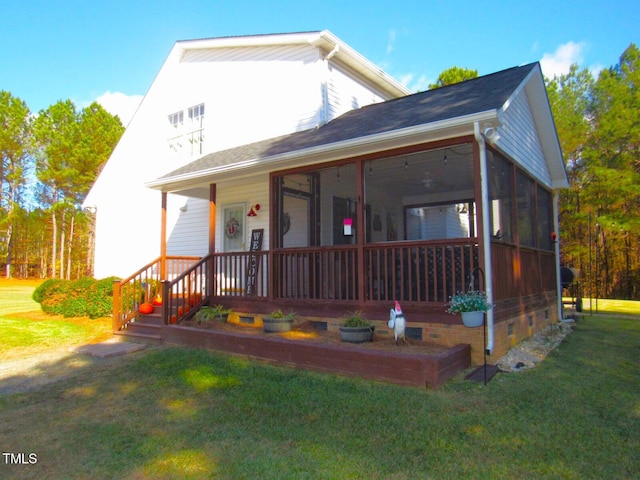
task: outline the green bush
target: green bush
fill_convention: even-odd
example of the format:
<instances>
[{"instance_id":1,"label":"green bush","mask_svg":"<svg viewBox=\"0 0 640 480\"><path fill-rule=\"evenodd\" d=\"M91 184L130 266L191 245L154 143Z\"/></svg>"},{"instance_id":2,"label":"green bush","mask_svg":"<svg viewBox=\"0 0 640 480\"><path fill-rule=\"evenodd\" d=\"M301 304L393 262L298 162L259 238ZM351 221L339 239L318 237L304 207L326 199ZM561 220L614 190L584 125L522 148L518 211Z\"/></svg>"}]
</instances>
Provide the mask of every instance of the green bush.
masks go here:
<instances>
[{"instance_id":1,"label":"green bush","mask_svg":"<svg viewBox=\"0 0 640 480\"><path fill-rule=\"evenodd\" d=\"M55 294L56 291L60 289L64 281L59 279L48 279L37 287L34 291L32 295L32 299L38 303L42 303L45 298Z\"/></svg>"},{"instance_id":2,"label":"green bush","mask_svg":"<svg viewBox=\"0 0 640 480\"><path fill-rule=\"evenodd\" d=\"M98 280L90 278L83 278L71 281L56 279L47 280L37 287L32 296L33 300L40 303L42 310L47 313L62 315L66 317L75 317L86 316L93 318L109 316L112 311L113 283L116 277L111 277Z\"/></svg>"}]
</instances>

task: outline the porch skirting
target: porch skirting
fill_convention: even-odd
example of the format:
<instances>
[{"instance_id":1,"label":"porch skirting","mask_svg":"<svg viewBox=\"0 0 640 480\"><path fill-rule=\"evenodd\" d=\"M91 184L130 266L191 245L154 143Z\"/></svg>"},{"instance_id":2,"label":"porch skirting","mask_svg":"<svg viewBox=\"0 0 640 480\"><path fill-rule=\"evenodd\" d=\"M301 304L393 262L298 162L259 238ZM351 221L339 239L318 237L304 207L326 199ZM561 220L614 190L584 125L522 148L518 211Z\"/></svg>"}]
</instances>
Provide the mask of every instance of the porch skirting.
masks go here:
<instances>
[{"instance_id":1,"label":"porch skirting","mask_svg":"<svg viewBox=\"0 0 640 480\"><path fill-rule=\"evenodd\" d=\"M350 345L338 346L291 340L280 337L258 336L232 332L209 331L176 325L169 325L162 329L163 343L186 345L250 357L283 365L293 366L309 370L361 377L398 384L434 388L441 386L454 375L470 366L471 362L470 346L465 344L454 346L436 355L422 354L409 354L366 350Z\"/></svg>"}]
</instances>

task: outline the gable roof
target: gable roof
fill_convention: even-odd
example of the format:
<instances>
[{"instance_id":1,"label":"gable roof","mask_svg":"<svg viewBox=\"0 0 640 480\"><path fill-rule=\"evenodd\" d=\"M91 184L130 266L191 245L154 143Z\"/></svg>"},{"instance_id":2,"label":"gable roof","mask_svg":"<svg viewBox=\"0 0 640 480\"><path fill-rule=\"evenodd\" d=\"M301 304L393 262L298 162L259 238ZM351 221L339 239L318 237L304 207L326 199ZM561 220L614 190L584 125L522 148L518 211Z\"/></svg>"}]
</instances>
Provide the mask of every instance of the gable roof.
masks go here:
<instances>
[{"instance_id":1,"label":"gable roof","mask_svg":"<svg viewBox=\"0 0 640 480\"><path fill-rule=\"evenodd\" d=\"M535 72L539 72L539 63L532 63L443 87L352 110L318 128L294 133L208 154L147 184L150 188L160 188L205 176L218 174L230 169L236 170L253 165L262 165L269 162L295 157L300 158L317 153L400 136L480 121L499 120L501 114L517 91L524 87L524 82ZM557 152L562 160L558 145Z\"/></svg>"},{"instance_id":2,"label":"gable roof","mask_svg":"<svg viewBox=\"0 0 640 480\"><path fill-rule=\"evenodd\" d=\"M412 93L407 87L381 69L337 37L327 30L305 32L249 35L245 36L231 36L177 41L168 57L168 61L179 61L188 50L205 50L210 49L267 47L293 45L310 45L319 49L326 60L331 59L347 66L376 86L384 98L394 98Z\"/></svg>"}]
</instances>

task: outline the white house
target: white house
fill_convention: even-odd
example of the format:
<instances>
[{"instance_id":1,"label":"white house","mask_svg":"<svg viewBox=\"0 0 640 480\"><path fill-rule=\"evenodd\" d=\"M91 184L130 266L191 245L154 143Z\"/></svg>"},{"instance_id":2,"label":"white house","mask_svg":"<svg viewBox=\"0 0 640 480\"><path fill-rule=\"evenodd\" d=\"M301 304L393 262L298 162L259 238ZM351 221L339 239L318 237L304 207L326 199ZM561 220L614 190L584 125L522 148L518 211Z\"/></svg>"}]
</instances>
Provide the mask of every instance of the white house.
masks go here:
<instances>
[{"instance_id":1,"label":"white house","mask_svg":"<svg viewBox=\"0 0 640 480\"><path fill-rule=\"evenodd\" d=\"M98 278L114 275L124 277L159 255L160 195L144 184L209 153L290 133L315 128L352 109L406 95L411 92L328 31L218 38L177 42L148 91L120 141L88 195L84 206L96 208L95 266L94 275ZM208 251L208 202L197 197L169 198L167 216L169 235L166 253L176 255L205 255ZM220 200L225 203L247 202L268 205L268 190L265 182L246 193L239 190L226 192ZM241 190L245 186L239 177L237 183Z\"/></svg>"},{"instance_id":2,"label":"white house","mask_svg":"<svg viewBox=\"0 0 640 480\"><path fill-rule=\"evenodd\" d=\"M328 32L323 32L211 39L177 43L89 195L85 205L97 207L96 276L130 276L117 291L114 330L126 329L136 317L140 286L148 287L152 280L164 280L164 337L176 339L171 322L193 314L194 306L224 302L235 310L258 316L277 308L291 308L332 328L347 311L360 310L380 320L397 299L407 319L407 336L448 345L471 344L475 361L484 351L504 353L514 344L561 317L558 253L557 194L568 182L540 67L537 63L512 68L450 86L413 94ZM486 315L487 335L466 329L457 317L444 312L449 296L472 287L484 289L494 307ZM179 296L184 308L170 309Z\"/></svg>"}]
</instances>

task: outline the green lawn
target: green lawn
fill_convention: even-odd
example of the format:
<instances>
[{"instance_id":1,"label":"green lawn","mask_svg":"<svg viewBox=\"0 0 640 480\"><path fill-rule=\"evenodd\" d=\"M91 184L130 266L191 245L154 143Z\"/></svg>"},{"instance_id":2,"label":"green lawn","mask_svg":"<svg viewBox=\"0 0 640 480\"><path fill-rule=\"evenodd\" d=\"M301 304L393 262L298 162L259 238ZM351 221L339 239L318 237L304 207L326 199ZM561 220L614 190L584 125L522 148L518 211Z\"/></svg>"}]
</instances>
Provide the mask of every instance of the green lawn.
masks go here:
<instances>
[{"instance_id":1,"label":"green lawn","mask_svg":"<svg viewBox=\"0 0 640 480\"><path fill-rule=\"evenodd\" d=\"M597 316L582 319L558 349L534 369L512 374L498 374L487 386L463 380L461 375L437 391L391 385L276 367L241 358L178 347L155 348L120 359L106 361L81 374L30 393L0 397L0 446L3 452L36 453L37 463L30 465L0 465L0 478L258 479L610 479L640 479L640 319Z\"/></svg>"},{"instance_id":2,"label":"green lawn","mask_svg":"<svg viewBox=\"0 0 640 480\"><path fill-rule=\"evenodd\" d=\"M2 279L0 283L0 357L6 359L20 358L44 349L61 347L103 340L111 334L111 319L66 318L44 314L40 309L40 305L31 299L31 295L39 282Z\"/></svg>"}]
</instances>

